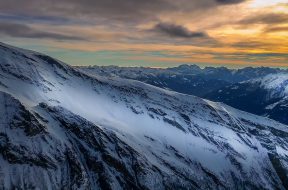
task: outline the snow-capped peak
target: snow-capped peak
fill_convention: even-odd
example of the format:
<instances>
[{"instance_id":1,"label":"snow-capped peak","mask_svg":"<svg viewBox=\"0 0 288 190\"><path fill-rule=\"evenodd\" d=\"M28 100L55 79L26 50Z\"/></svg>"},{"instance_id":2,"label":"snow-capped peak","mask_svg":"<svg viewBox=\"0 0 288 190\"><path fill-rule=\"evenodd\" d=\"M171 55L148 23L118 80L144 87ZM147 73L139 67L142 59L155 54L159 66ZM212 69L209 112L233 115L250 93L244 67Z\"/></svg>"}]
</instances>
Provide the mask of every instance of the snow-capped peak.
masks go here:
<instances>
[{"instance_id":1,"label":"snow-capped peak","mask_svg":"<svg viewBox=\"0 0 288 190\"><path fill-rule=\"evenodd\" d=\"M288 74L286 73L280 73L278 74L271 74L266 76L261 79L257 79L260 81L262 87L269 90L280 91L282 95L288 95Z\"/></svg>"},{"instance_id":2,"label":"snow-capped peak","mask_svg":"<svg viewBox=\"0 0 288 190\"><path fill-rule=\"evenodd\" d=\"M136 81L117 78L108 78L86 74L63 63L42 54L10 47L2 44L0 48L0 110L2 122L0 132L0 186L9 189L15 187L19 188L62 189L156 189L233 189L237 188L262 189L286 188L288 166L287 157L288 144L287 140L288 130L286 126L269 119L242 112L220 103L216 103L199 98L162 89Z\"/></svg>"}]
</instances>

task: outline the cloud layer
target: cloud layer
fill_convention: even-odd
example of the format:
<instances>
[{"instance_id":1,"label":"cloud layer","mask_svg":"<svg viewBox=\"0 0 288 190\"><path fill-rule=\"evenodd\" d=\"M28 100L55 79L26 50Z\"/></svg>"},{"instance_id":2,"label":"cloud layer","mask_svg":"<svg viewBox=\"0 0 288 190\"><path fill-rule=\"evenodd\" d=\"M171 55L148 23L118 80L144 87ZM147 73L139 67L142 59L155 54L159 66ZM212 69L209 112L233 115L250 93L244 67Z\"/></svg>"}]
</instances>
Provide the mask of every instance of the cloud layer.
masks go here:
<instances>
[{"instance_id":1,"label":"cloud layer","mask_svg":"<svg viewBox=\"0 0 288 190\"><path fill-rule=\"evenodd\" d=\"M31 38L40 39L45 38L57 40L84 40L84 38L73 36L56 33L50 32L41 31L33 28L27 25L11 23L0 22L0 34L12 37L16 37Z\"/></svg>"},{"instance_id":2,"label":"cloud layer","mask_svg":"<svg viewBox=\"0 0 288 190\"><path fill-rule=\"evenodd\" d=\"M60 47L66 50L91 51L106 50L121 51L140 50L144 52L151 49L159 51L163 50L178 51L177 56L188 52L193 55L196 51L207 52L201 58L205 56L209 61L220 63L215 57L220 53L229 55L242 53L253 57L256 53L278 53L279 60L288 60L282 56L288 53L288 11L287 0L268 1L260 0L144 0L24 0L2 0L0 4L0 37L8 42L18 39L24 44L37 43L36 45L45 43L52 47ZM236 56L225 56L225 63L227 57L231 57L231 63L238 61Z\"/></svg>"},{"instance_id":3,"label":"cloud layer","mask_svg":"<svg viewBox=\"0 0 288 190\"><path fill-rule=\"evenodd\" d=\"M105 0L56 0L27 0L23 1L15 0L11 0L7 1L0 1L0 9L2 13L13 14L25 14L37 16L54 16L56 15L66 17L71 17L80 16L84 17L93 15L107 19L113 19L130 21L148 19L157 17L160 14L164 12L190 12L196 10L202 10L214 8L218 6L230 4L237 4L242 2L245 0L180 0L176 1L172 0Z\"/></svg>"},{"instance_id":4,"label":"cloud layer","mask_svg":"<svg viewBox=\"0 0 288 190\"><path fill-rule=\"evenodd\" d=\"M288 23L288 14L280 13L268 13L264 14L261 14L244 19L240 21L240 24L244 24L248 25L253 24L277 24Z\"/></svg>"}]
</instances>

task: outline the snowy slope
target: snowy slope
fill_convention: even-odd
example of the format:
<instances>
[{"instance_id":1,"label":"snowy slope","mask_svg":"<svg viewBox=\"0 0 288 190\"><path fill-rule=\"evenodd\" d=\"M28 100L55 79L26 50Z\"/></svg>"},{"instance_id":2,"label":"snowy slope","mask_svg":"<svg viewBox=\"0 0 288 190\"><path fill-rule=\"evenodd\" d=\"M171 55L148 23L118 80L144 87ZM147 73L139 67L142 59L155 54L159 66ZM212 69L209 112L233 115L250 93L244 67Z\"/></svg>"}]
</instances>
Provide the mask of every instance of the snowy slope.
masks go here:
<instances>
[{"instance_id":1,"label":"snowy slope","mask_svg":"<svg viewBox=\"0 0 288 190\"><path fill-rule=\"evenodd\" d=\"M288 127L272 120L239 111L223 104L212 102L195 97L161 89L136 81L116 78L112 79L87 74L42 54L12 47L4 44L0 44L0 180L0 188L7 189L15 188L30 189L176 189L288 189Z\"/></svg>"},{"instance_id":2,"label":"snowy slope","mask_svg":"<svg viewBox=\"0 0 288 190\"><path fill-rule=\"evenodd\" d=\"M284 97L288 96L288 74L286 73L281 73L277 74L272 74L265 76L265 77L249 81L249 82L254 83L259 83L261 87L265 89L271 93L270 96L270 98L275 98Z\"/></svg>"},{"instance_id":3,"label":"snowy slope","mask_svg":"<svg viewBox=\"0 0 288 190\"><path fill-rule=\"evenodd\" d=\"M239 109L260 115L262 115L278 121L285 124L288 124L288 73L279 73L277 74L271 74L264 77L259 78L239 83L234 84L214 91L206 95L206 98L216 101L223 102L232 106Z\"/></svg>"}]
</instances>

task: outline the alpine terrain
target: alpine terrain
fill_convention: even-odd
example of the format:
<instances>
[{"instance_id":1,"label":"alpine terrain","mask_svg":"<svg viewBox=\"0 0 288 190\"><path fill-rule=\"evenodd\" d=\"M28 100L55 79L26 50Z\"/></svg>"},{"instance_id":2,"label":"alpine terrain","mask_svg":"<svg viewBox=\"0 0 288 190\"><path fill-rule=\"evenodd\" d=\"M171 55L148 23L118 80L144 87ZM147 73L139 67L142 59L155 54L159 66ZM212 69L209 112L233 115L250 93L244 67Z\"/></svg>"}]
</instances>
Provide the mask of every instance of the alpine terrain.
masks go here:
<instances>
[{"instance_id":1,"label":"alpine terrain","mask_svg":"<svg viewBox=\"0 0 288 190\"><path fill-rule=\"evenodd\" d=\"M258 115L262 115L273 119L285 124L288 124L288 73L278 73L276 74L270 74L266 76L230 85L208 93L205 97L212 100L216 101L220 101L242 110L253 113Z\"/></svg>"},{"instance_id":2,"label":"alpine terrain","mask_svg":"<svg viewBox=\"0 0 288 190\"><path fill-rule=\"evenodd\" d=\"M256 68L248 67L240 69L229 69L225 67L207 67L203 68L203 69L196 65L181 65L177 67L167 68L156 68L134 67L103 66L77 66L76 68L93 75L93 74L102 76L117 77L136 80L150 84L159 87L172 90L178 92L203 97L208 94L214 91L227 86L237 83L266 76L270 74L285 73L288 75L288 70L282 70L278 68L260 67Z\"/></svg>"},{"instance_id":3,"label":"alpine terrain","mask_svg":"<svg viewBox=\"0 0 288 190\"><path fill-rule=\"evenodd\" d=\"M165 68L161 69L157 68L133 67L103 66L81 66L75 67L89 74L96 75L125 78L141 81L161 88L168 89L178 92L187 94L194 95L214 101L221 102L241 110L258 115L268 117L284 124L288 124L288 112L287 108L288 81L288 70L276 68L262 67L255 67L257 68L248 67L240 69L230 69L223 67L216 68L214 67L206 67L202 69L196 65L179 65L181 66L170 68Z\"/></svg>"},{"instance_id":4,"label":"alpine terrain","mask_svg":"<svg viewBox=\"0 0 288 190\"><path fill-rule=\"evenodd\" d=\"M133 80L93 75L89 74L42 54L9 46L5 44L0 44L0 189L147 189L288 189L288 126L266 118L240 111L221 103L217 103L196 97L158 88Z\"/></svg>"}]
</instances>

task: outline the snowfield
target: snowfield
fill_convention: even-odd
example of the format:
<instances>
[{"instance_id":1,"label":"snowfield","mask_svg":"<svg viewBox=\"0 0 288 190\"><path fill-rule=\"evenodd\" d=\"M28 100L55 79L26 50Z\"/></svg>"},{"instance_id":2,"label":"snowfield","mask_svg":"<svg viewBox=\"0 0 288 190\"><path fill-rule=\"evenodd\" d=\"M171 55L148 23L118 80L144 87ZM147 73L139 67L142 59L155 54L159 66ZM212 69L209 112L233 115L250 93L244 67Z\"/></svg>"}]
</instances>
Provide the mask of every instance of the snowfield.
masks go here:
<instances>
[{"instance_id":1,"label":"snowfield","mask_svg":"<svg viewBox=\"0 0 288 190\"><path fill-rule=\"evenodd\" d=\"M288 130L287 126L266 118L242 112L231 107L192 96L165 90L133 80L90 75L47 56L39 53L0 44L0 189L128 189L288 189Z\"/></svg>"}]
</instances>

